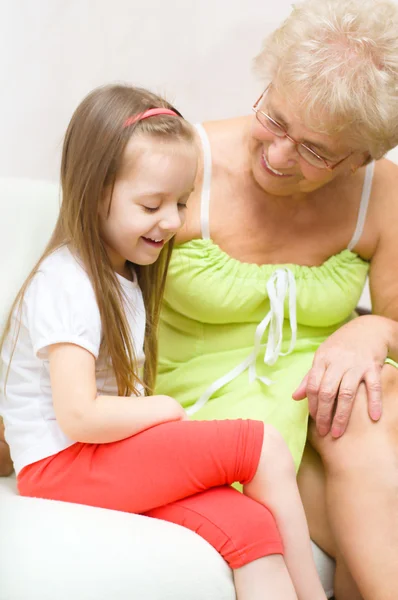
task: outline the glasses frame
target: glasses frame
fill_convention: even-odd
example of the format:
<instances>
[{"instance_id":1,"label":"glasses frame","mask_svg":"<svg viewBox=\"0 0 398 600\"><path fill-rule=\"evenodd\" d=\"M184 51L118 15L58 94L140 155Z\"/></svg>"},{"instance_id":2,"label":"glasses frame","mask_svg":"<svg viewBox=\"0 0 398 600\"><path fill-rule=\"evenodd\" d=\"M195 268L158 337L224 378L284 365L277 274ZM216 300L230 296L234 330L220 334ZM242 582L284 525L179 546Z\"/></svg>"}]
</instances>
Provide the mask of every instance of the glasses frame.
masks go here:
<instances>
[{"instance_id":1,"label":"glasses frame","mask_svg":"<svg viewBox=\"0 0 398 600\"><path fill-rule=\"evenodd\" d=\"M255 114L258 121L263 127L273 135L280 138L286 138L293 143L300 157L309 165L314 168L321 169L325 169L332 171L349 157L354 153L352 152L337 162L336 163L332 163L318 154L308 146L301 142L296 140L289 135L285 127L276 121L265 112L259 109L258 106L261 101L265 96L272 84L269 84L257 100L253 106L252 109ZM301 146L303 147L316 158L322 161L325 166L315 166L308 162L297 150ZM281 133L280 135L269 129L258 117L258 113L262 114L265 118L271 122Z\"/></svg>"}]
</instances>

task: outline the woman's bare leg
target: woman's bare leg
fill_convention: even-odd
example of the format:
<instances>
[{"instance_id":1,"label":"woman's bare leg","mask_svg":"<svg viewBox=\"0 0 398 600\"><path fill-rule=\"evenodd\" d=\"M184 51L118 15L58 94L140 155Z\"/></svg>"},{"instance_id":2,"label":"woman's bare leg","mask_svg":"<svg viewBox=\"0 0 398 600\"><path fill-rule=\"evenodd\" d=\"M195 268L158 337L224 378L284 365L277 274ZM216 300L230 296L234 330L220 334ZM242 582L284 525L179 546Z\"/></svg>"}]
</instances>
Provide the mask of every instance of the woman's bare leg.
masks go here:
<instances>
[{"instance_id":1,"label":"woman's bare leg","mask_svg":"<svg viewBox=\"0 0 398 600\"><path fill-rule=\"evenodd\" d=\"M336 561L336 568L334 580L334 592L336 600L364 600L336 545L334 537L328 518L326 500L326 478L321 459L317 452L307 442L297 479L300 493L306 514L311 538L316 544Z\"/></svg>"},{"instance_id":2,"label":"woman's bare leg","mask_svg":"<svg viewBox=\"0 0 398 600\"><path fill-rule=\"evenodd\" d=\"M297 485L294 464L288 448L280 435L273 427L265 425L263 446L258 467L255 475L251 482L244 487L244 493L267 506L273 514L276 521L284 544L286 565L299 600L324 600L326 596L317 573L312 553L308 528L304 511Z\"/></svg>"},{"instance_id":3,"label":"woman's bare leg","mask_svg":"<svg viewBox=\"0 0 398 600\"><path fill-rule=\"evenodd\" d=\"M363 600L363 597L358 588L344 560L339 553L336 559L336 568L334 580L334 596L335 600Z\"/></svg>"},{"instance_id":4,"label":"woman's bare leg","mask_svg":"<svg viewBox=\"0 0 398 600\"><path fill-rule=\"evenodd\" d=\"M368 417L366 392L363 387L358 392L348 427L344 435L339 440L333 440L330 435L320 439L312 429L311 442L319 453L325 466L328 515L337 545L365 600L393 600L397 599L398 578L398 371L391 366L386 364L383 368L383 416L377 424Z\"/></svg>"}]
</instances>

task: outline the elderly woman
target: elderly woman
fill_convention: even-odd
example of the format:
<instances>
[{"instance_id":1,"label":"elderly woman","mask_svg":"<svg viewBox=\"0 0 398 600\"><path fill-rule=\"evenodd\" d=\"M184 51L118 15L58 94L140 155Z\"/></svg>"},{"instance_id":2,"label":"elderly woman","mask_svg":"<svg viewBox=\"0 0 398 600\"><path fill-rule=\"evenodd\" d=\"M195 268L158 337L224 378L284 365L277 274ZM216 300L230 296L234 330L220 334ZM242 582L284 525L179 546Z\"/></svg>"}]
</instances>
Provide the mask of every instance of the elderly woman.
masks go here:
<instances>
[{"instance_id":1,"label":"elderly woman","mask_svg":"<svg viewBox=\"0 0 398 600\"><path fill-rule=\"evenodd\" d=\"M256 64L266 83L250 117L208 123L197 128L204 154L194 196L190 199L186 226L179 237L170 268L162 320L158 389L178 399L196 419L252 417L273 424L284 436L299 468L299 480L313 539L337 559L336 596L339 600L392 600L398 593L398 371L390 363L398 358L398 168L382 156L398 143L398 7L388 0L309 0L295 7L287 21L267 39ZM352 318L369 272L374 315ZM312 418L307 434L308 411Z\"/></svg>"}]
</instances>

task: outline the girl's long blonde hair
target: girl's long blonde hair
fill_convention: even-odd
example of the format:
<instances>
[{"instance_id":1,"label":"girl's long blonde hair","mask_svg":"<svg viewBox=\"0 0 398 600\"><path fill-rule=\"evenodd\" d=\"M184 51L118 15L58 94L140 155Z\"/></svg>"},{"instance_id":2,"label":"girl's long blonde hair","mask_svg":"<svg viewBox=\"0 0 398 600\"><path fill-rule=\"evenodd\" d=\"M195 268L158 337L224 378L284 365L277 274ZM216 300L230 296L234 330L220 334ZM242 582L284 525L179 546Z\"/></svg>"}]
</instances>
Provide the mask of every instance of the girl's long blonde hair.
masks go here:
<instances>
[{"instance_id":1,"label":"girl's long blonde hair","mask_svg":"<svg viewBox=\"0 0 398 600\"><path fill-rule=\"evenodd\" d=\"M11 308L0 343L0 352L6 338L11 332L14 313L19 315L13 345L14 352L20 325L20 318L24 294L43 261L56 249L66 244L80 259L92 283L101 316L102 328L101 347L109 358L116 377L119 395L127 396L138 392L138 386L141 382L150 394L155 385L157 358L157 332L161 305L168 266L172 250L172 241L165 245L157 261L149 266L134 265L146 308L146 331L144 347L146 358L142 383L137 368L134 350L123 306L123 292L110 262L100 235L99 220L99 205L108 186L112 189L121 166L124 150L131 136L137 133L148 135L156 139L178 140L194 143L193 127L182 118L161 115L140 121L129 127L122 126L128 118L152 108L161 107L175 110L168 102L158 96L143 89L124 85L110 85L94 90L85 98L75 111L66 132L63 148L61 167L62 200L59 217L48 245L22 286Z\"/></svg>"}]
</instances>

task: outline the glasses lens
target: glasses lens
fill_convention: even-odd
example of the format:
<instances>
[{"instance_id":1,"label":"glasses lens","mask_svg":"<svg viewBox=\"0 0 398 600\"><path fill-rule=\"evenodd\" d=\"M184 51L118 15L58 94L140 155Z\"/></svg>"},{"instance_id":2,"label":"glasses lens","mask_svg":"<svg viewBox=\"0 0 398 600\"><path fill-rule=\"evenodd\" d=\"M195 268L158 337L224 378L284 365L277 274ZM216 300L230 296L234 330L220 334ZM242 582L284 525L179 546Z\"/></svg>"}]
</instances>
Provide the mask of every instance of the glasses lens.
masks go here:
<instances>
[{"instance_id":1,"label":"glasses lens","mask_svg":"<svg viewBox=\"0 0 398 600\"><path fill-rule=\"evenodd\" d=\"M258 119L263 126L267 129L273 134L279 137L284 137L286 133L281 126L272 120L269 116L259 110L256 114Z\"/></svg>"},{"instance_id":2,"label":"glasses lens","mask_svg":"<svg viewBox=\"0 0 398 600\"><path fill-rule=\"evenodd\" d=\"M327 168L327 166L322 158L318 156L305 146L300 143L297 147L297 151L304 160L311 165L319 169Z\"/></svg>"}]
</instances>

